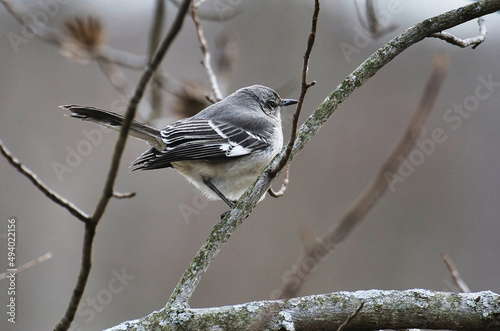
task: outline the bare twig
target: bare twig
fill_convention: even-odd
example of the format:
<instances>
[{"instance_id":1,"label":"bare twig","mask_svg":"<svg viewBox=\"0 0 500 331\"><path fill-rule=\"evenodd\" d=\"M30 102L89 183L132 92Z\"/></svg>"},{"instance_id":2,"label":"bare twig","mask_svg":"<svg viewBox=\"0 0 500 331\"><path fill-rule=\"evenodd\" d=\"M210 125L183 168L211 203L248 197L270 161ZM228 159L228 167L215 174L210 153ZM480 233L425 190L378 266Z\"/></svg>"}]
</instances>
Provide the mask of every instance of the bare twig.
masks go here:
<instances>
[{"instance_id":1,"label":"bare twig","mask_svg":"<svg viewBox=\"0 0 500 331\"><path fill-rule=\"evenodd\" d=\"M445 32L438 32L429 36L443 40L453 45L463 48L467 47L472 45L472 49L474 49L482 43L485 39L487 32L487 30L484 19L482 17L478 18L479 32L478 36L469 38L463 39L458 38L449 33Z\"/></svg>"},{"instance_id":2,"label":"bare twig","mask_svg":"<svg viewBox=\"0 0 500 331\"><path fill-rule=\"evenodd\" d=\"M203 56L202 64L208 76L210 83L211 88L213 93L216 101L222 100L223 96L218 85L217 78L213 70L211 63L211 55L209 51L207 42L204 36L203 30L198 16L197 11L199 7L205 0L200 0L196 3L192 2L191 10L192 18L196 28L197 35L200 45Z\"/></svg>"},{"instance_id":3,"label":"bare twig","mask_svg":"<svg viewBox=\"0 0 500 331\"><path fill-rule=\"evenodd\" d=\"M136 192L126 192L128 193L113 192L113 198L120 199L127 199L132 198L136 196Z\"/></svg>"},{"instance_id":4,"label":"bare twig","mask_svg":"<svg viewBox=\"0 0 500 331\"><path fill-rule=\"evenodd\" d=\"M269 171L270 177L275 177L284 167L288 162L297 137L298 122L305 98L308 89L315 84L315 80L308 84L307 80L307 76L309 65L309 61L313 46L315 41L317 28L318 17L320 8L320 4L319 0L315 0L315 5L312 20L311 30L308 39L306 50L303 59L301 85L301 89L296 111L293 117L291 136L284 154L279 163L276 167Z\"/></svg>"},{"instance_id":5,"label":"bare twig","mask_svg":"<svg viewBox=\"0 0 500 331\"><path fill-rule=\"evenodd\" d=\"M78 219L83 222L89 222L89 216L72 203L52 190L45 184L41 181L35 173L21 163L6 147L0 139L0 153L6 158L8 162L22 174L25 176L41 191L51 200L58 204L70 212L74 216Z\"/></svg>"},{"instance_id":6,"label":"bare twig","mask_svg":"<svg viewBox=\"0 0 500 331\"><path fill-rule=\"evenodd\" d=\"M348 317L337 329L337 331L340 331L350 324L353 319L359 314L363 307L365 303L365 301L362 301L361 303L354 312L350 315Z\"/></svg>"},{"instance_id":7,"label":"bare twig","mask_svg":"<svg viewBox=\"0 0 500 331\"><path fill-rule=\"evenodd\" d=\"M85 231L81 266L77 282L65 314L59 323L56 325L55 330L67 330L73 320L87 282L91 267L92 247L96 228L113 194L114 183L118 172L119 163L124 149L130 127L136 112L137 107L145 92L146 87L170 46L179 32L189 8L190 0L184 0L179 8L176 18L167 34L164 38L148 65L145 69L136 87L125 114L121 130L115 146L110 167L103 192L90 219L86 224Z\"/></svg>"},{"instance_id":8,"label":"bare twig","mask_svg":"<svg viewBox=\"0 0 500 331\"><path fill-rule=\"evenodd\" d=\"M449 255L445 252L444 251L441 255L441 256L447 267L452 277L455 284L462 292L467 293L471 292L470 289L463 279L462 279L460 274L453 261Z\"/></svg>"},{"instance_id":9,"label":"bare twig","mask_svg":"<svg viewBox=\"0 0 500 331\"><path fill-rule=\"evenodd\" d=\"M419 104L402 139L379 171L377 175L365 191L344 215L336 226L332 227L326 234L319 238L316 244L303 252L298 260L290 270L297 277L287 277L293 282L285 282L280 290L273 292L273 299L283 299L296 296L306 277L327 255L331 254L334 249L364 218L390 185L387 175L396 172L400 165L411 151L423 128L424 122L430 113L446 74L448 66L448 56L439 52L435 59L433 71L428 80Z\"/></svg>"},{"instance_id":10,"label":"bare twig","mask_svg":"<svg viewBox=\"0 0 500 331\"><path fill-rule=\"evenodd\" d=\"M38 264L42 263L51 258L52 258L53 254L50 252L47 253L16 268L15 274L16 272L16 274L23 271L28 269ZM11 272L3 272L5 273L0 274L0 280L1 280L7 277L7 275Z\"/></svg>"},{"instance_id":11,"label":"bare twig","mask_svg":"<svg viewBox=\"0 0 500 331\"><path fill-rule=\"evenodd\" d=\"M278 198L282 196L283 196L287 188L287 186L289 182L289 164L287 164L284 169L284 178L282 182L282 185L279 191L275 192L272 188L271 186L268 191L271 197Z\"/></svg>"}]
</instances>

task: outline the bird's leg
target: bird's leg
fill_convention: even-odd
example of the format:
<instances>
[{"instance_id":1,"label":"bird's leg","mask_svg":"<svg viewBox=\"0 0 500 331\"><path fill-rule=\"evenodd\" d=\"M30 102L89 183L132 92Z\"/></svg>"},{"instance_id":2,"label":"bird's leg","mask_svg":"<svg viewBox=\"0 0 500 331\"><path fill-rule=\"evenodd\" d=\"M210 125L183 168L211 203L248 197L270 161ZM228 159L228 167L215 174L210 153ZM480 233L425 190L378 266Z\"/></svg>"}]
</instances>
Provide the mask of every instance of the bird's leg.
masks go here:
<instances>
[{"instance_id":1,"label":"bird's leg","mask_svg":"<svg viewBox=\"0 0 500 331\"><path fill-rule=\"evenodd\" d=\"M234 203L225 197L223 193L219 191L215 185L213 185L209 179L203 178L203 181L205 185L206 185L222 199L229 207L231 210L234 206ZM222 219L226 216L229 211L227 211L221 214L221 219Z\"/></svg>"}]
</instances>

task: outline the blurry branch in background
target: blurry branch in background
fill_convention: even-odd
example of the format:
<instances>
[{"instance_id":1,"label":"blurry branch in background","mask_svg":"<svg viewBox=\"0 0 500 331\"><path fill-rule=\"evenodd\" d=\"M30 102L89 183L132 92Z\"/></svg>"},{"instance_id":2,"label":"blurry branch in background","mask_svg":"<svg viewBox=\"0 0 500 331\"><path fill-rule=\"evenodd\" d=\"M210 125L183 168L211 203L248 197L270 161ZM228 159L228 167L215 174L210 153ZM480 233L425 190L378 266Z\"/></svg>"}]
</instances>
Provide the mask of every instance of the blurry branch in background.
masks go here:
<instances>
[{"instance_id":1,"label":"blurry branch in background","mask_svg":"<svg viewBox=\"0 0 500 331\"><path fill-rule=\"evenodd\" d=\"M182 82L178 81L166 74L162 75L160 74L156 77L159 85L174 96L176 100L173 103L170 110L175 114L183 118L189 117L194 115L211 104L205 96L206 94L206 90L202 83L190 81L191 82Z\"/></svg>"},{"instance_id":2,"label":"blurry branch in background","mask_svg":"<svg viewBox=\"0 0 500 331\"><path fill-rule=\"evenodd\" d=\"M28 178L33 184L36 187L41 191L51 200L57 204L61 206L70 212L74 216L81 221L85 223L89 221L90 217L71 202L58 194L41 181L35 173L21 163L6 147L0 139L0 153L6 158L8 162L22 174Z\"/></svg>"},{"instance_id":3,"label":"blurry branch in background","mask_svg":"<svg viewBox=\"0 0 500 331\"><path fill-rule=\"evenodd\" d=\"M16 268L15 274L17 274L32 267L36 265L44 262L53 257L53 253L49 252L45 254L20 266ZM10 272L5 272L1 274L0 275L0 280L7 278L7 276L12 273Z\"/></svg>"},{"instance_id":4,"label":"blurry branch in background","mask_svg":"<svg viewBox=\"0 0 500 331\"><path fill-rule=\"evenodd\" d=\"M363 28L369 33L372 38L376 39L385 35L393 31L397 28L397 24L391 24L387 26L383 27L376 12L374 2L376 0L365 0L365 13L366 19L365 19L359 6L356 0L354 2L358 19Z\"/></svg>"},{"instance_id":5,"label":"blurry branch in background","mask_svg":"<svg viewBox=\"0 0 500 331\"><path fill-rule=\"evenodd\" d=\"M239 57L239 52L240 50L236 33L232 31L226 31L221 33L216 37L215 44L215 48L213 52L213 57L216 70L220 90L223 96L229 94L230 81L236 69L236 64Z\"/></svg>"},{"instance_id":6,"label":"blurry branch in background","mask_svg":"<svg viewBox=\"0 0 500 331\"><path fill-rule=\"evenodd\" d=\"M64 35L57 29L52 28L46 25L38 24L32 24L27 18L31 16L25 11L25 7L16 1L0 0L0 1L14 18L22 25L24 26L38 38L42 40L56 45L62 47L65 39ZM148 57L136 55L114 49L106 45L103 45L92 55L97 59L107 62L134 69L142 69L147 63Z\"/></svg>"},{"instance_id":7,"label":"blurry branch in background","mask_svg":"<svg viewBox=\"0 0 500 331\"><path fill-rule=\"evenodd\" d=\"M113 153L110 166L102 194L91 217L86 223L79 276L65 314L56 326L54 330L67 330L70 326L73 320L84 292L91 268L93 243L97 226L105 211L108 204L114 193L113 187L117 176L120 162L128 135L128 132L135 115L138 105L144 95L147 85L182 27L184 19L189 9L190 0L184 0L178 11L177 15L168 32L161 42L158 48L146 67L129 101L120 132Z\"/></svg>"},{"instance_id":8,"label":"blurry branch in background","mask_svg":"<svg viewBox=\"0 0 500 331\"><path fill-rule=\"evenodd\" d=\"M96 17L88 16L87 18L79 17L74 17L65 21L64 26L65 39L61 44L60 53L67 58L80 63L85 64L95 60L105 76L114 88L123 96L128 97L132 91L132 87L124 73L117 64L105 60L98 56L103 48L107 43L107 38L105 34L104 28L100 20Z\"/></svg>"},{"instance_id":9,"label":"blurry branch in background","mask_svg":"<svg viewBox=\"0 0 500 331\"><path fill-rule=\"evenodd\" d=\"M462 48L468 47L468 46L472 45L472 49L474 49L482 43L485 39L487 31L484 19L481 16L478 20L479 32L478 36L469 38L463 39L458 38L449 33L445 32L440 32L432 34L430 37L438 38L447 42L453 45L458 46Z\"/></svg>"},{"instance_id":10,"label":"blurry branch in background","mask_svg":"<svg viewBox=\"0 0 500 331\"><path fill-rule=\"evenodd\" d=\"M211 64L211 55L209 51L207 42L205 38L201 24L198 16L197 11L201 4L205 3L205 0L199 0L197 3L193 2L191 6L191 11L193 22L194 22L198 38L203 56L202 65L205 70L207 74L209 79L212 92L215 98L215 102L220 101L224 97L221 92L218 84L217 79Z\"/></svg>"},{"instance_id":11,"label":"blurry branch in background","mask_svg":"<svg viewBox=\"0 0 500 331\"><path fill-rule=\"evenodd\" d=\"M317 266L321 262L325 260L328 255L332 253L335 247L345 239L348 234L361 222L375 204L386 191L390 183L386 175L396 173L401 164L412 150L423 129L425 121L431 111L448 70L449 58L445 53L438 53L434 59L433 70L427 82L419 104L402 138L387 160L383 165L372 182L336 225L326 232L321 238L317 238L304 244L304 251L290 270L281 289L273 292L273 299L286 299L295 297L308 276Z\"/></svg>"},{"instance_id":12,"label":"blurry branch in background","mask_svg":"<svg viewBox=\"0 0 500 331\"><path fill-rule=\"evenodd\" d=\"M163 30L163 25L165 18L165 0L155 0L154 13L153 21L151 25L148 55L152 57L161 39L161 34ZM145 119L146 124L151 124L151 121L154 119L160 118L163 104L162 99L161 86L158 81L158 71L156 71L153 76L153 79L151 83L151 88L150 101L152 110L149 118Z\"/></svg>"},{"instance_id":13,"label":"blurry branch in background","mask_svg":"<svg viewBox=\"0 0 500 331\"><path fill-rule=\"evenodd\" d=\"M447 267L450 273L455 284L461 291L465 293L469 293L471 292L468 286L465 282L461 277L459 272L450 256L445 252L444 251L441 255L441 256Z\"/></svg>"}]
</instances>

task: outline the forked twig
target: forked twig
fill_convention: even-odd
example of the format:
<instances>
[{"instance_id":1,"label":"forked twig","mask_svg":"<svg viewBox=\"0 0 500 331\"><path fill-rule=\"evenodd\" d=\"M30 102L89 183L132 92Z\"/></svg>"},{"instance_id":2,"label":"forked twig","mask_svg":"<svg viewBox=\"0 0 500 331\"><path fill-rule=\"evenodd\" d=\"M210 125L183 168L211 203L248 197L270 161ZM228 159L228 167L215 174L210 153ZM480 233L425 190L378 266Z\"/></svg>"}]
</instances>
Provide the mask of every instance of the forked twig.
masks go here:
<instances>
[{"instance_id":1,"label":"forked twig","mask_svg":"<svg viewBox=\"0 0 500 331\"><path fill-rule=\"evenodd\" d=\"M482 17L478 18L479 32L478 36L469 38L463 39L458 38L451 34L447 32L438 32L429 36L443 40L453 45L463 48L467 47L472 45L472 49L474 49L478 46L485 41L486 33L487 35L487 30L484 19Z\"/></svg>"}]
</instances>

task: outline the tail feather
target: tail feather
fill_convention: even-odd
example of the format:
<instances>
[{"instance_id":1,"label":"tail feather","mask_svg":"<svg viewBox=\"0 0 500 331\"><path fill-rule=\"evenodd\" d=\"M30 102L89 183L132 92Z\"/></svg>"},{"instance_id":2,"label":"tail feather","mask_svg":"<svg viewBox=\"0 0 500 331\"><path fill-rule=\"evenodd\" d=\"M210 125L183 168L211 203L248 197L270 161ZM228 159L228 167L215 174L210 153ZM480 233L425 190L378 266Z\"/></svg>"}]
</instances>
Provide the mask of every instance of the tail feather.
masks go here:
<instances>
[{"instance_id":1,"label":"tail feather","mask_svg":"<svg viewBox=\"0 0 500 331\"><path fill-rule=\"evenodd\" d=\"M92 107L75 105L65 105L60 108L70 111L70 116L115 130L119 132L123 122L123 116L112 112ZM160 130L133 120L129 133L132 136L146 142L156 149L160 151L165 148L165 144L161 138Z\"/></svg>"}]
</instances>

